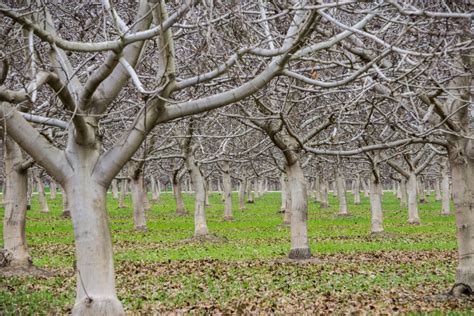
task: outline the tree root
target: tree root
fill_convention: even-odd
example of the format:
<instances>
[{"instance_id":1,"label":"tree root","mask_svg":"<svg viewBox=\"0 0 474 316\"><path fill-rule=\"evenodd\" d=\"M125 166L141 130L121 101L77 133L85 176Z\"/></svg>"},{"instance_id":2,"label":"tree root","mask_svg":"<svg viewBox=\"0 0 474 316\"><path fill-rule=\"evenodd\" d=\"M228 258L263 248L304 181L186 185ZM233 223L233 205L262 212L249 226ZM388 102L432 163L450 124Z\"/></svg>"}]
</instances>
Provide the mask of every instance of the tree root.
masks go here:
<instances>
[{"instance_id":1,"label":"tree root","mask_svg":"<svg viewBox=\"0 0 474 316\"><path fill-rule=\"evenodd\" d=\"M310 259L311 257L311 253L309 248L299 248L295 249L291 249L288 256L290 259L297 260L303 260Z\"/></svg>"},{"instance_id":2,"label":"tree root","mask_svg":"<svg viewBox=\"0 0 474 316\"><path fill-rule=\"evenodd\" d=\"M462 283L455 283L452 288L448 293L448 295L455 297L460 297L463 295L467 296L471 296L473 295L473 291L471 287L469 285Z\"/></svg>"}]
</instances>

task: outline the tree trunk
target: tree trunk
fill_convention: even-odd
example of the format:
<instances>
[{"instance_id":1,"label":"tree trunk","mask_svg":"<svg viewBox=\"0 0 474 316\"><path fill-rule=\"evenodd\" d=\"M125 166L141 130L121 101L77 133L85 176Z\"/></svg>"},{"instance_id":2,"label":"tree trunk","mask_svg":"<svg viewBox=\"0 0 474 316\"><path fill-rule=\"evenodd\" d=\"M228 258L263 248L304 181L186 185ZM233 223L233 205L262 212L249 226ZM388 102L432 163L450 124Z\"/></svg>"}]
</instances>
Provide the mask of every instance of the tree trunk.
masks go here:
<instances>
[{"instance_id":1,"label":"tree trunk","mask_svg":"<svg viewBox=\"0 0 474 316\"><path fill-rule=\"evenodd\" d=\"M172 176L172 187L176 205L176 215L181 216L187 215L187 211L185 208L184 201L183 201L181 185L180 181L177 179L175 179L175 176Z\"/></svg>"},{"instance_id":2,"label":"tree trunk","mask_svg":"<svg viewBox=\"0 0 474 316\"><path fill-rule=\"evenodd\" d=\"M442 167L442 184L441 182L442 190L442 209L441 214L445 215L449 215L450 213L450 208L451 192L450 187L449 172L447 162L445 162Z\"/></svg>"},{"instance_id":3,"label":"tree trunk","mask_svg":"<svg viewBox=\"0 0 474 316\"><path fill-rule=\"evenodd\" d=\"M148 196L148 188L145 180L143 177L142 182L142 192L143 206L145 211L150 211L151 209L151 205Z\"/></svg>"},{"instance_id":4,"label":"tree trunk","mask_svg":"<svg viewBox=\"0 0 474 316\"><path fill-rule=\"evenodd\" d=\"M474 195L474 160L472 140L460 139L455 146L448 146L449 158L449 162L451 166L452 184L453 198L456 211L456 220L459 262L456 273L455 283L467 285L474 290L474 203L473 199ZM449 182L443 176L443 180L448 187Z\"/></svg>"},{"instance_id":5,"label":"tree trunk","mask_svg":"<svg viewBox=\"0 0 474 316\"><path fill-rule=\"evenodd\" d=\"M287 192L288 192L286 176L284 172L282 172L280 177L281 191L281 207L280 212L284 213L286 209L287 203Z\"/></svg>"},{"instance_id":6,"label":"tree trunk","mask_svg":"<svg viewBox=\"0 0 474 316\"><path fill-rule=\"evenodd\" d=\"M62 183L66 192L69 203L74 231L76 252L77 292L75 304L72 311L72 315L123 315L124 311L122 305L116 296L115 275L113 263L112 243L109 229L108 216L106 208L106 196L109 183L101 183L100 179L94 179L93 171L100 153L99 148L93 148L87 145L82 146L73 141L69 143L66 152L69 162L74 170L74 176L66 178L65 183Z\"/></svg>"},{"instance_id":7,"label":"tree trunk","mask_svg":"<svg viewBox=\"0 0 474 316\"><path fill-rule=\"evenodd\" d=\"M26 242L25 231L27 203L27 194L28 180L27 171L19 167L23 162L23 155L18 145L7 136L5 140L5 151L4 155L5 159L6 188L4 200L5 204L3 234L4 249L8 251L11 255L11 260L9 264L12 266L29 266L31 263Z\"/></svg>"},{"instance_id":8,"label":"tree trunk","mask_svg":"<svg viewBox=\"0 0 474 316\"><path fill-rule=\"evenodd\" d=\"M407 181L403 175L400 181L400 193L401 191L400 206L402 208L404 208L408 206L407 185Z\"/></svg>"},{"instance_id":9,"label":"tree trunk","mask_svg":"<svg viewBox=\"0 0 474 316\"><path fill-rule=\"evenodd\" d=\"M409 217L408 222L411 224L420 224L420 220L418 211L417 202L417 179L416 174L412 172L409 176L407 183L408 206L408 215Z\"/></svg>"},{"instance_id":10,"label":"tree trunk","mask_svg":"<svg viewBox=\"0 0 474 316\"><path fill-rule=\"evenodd\" d=\"M321 180L319 176L317 176L315 180L315 201L319 203L321 202Z\"/></svg>"},{"instance_id":11,"label":"tree trunk","mask_svg":"<svg viewBox=\"0 0 474 316\"><path fill-rule=\"evenodd\" d=\"M27 210L29 210L31 209L32 199L34 187L34 181L31 169L28 169L27 174L28 181L27 190Z\"/></svg>"},{"instance_id":12,"label":"tree trunk","mask_svg":"<svg viewBox=\"0 0 474 316\"><path fill-rule=\"evenodd\" d=\"M307 194L304 174L298 161L297 161L291 165L287 166L288 179L291 198L291 221L290 225L291 233L291 249L289 254L289 258L294 259L307 259L311 257L307 231L307 220L308 216L307 203Z\"/></svg>"},{"instance_id":13,"label":"tree trunk","mask_svg":"<svg viewBox=\"0 0 474 316\"><path fill-rule=\"evenodd\" d=\"M55 181L53 180L51 180L50 183L50 198L51 200L55 200L57 196L57 186Z\"/></svg>"},{"instance_id":14,"label":"tree trunk","mask_svg":"<svg viewBox=\"0 0 474 316\"><path fill-rule=\"evenodd\" d=\"M40 172L39 171L35 171L34 173L34 177L37 184L38 192L38 196L40 207L40 211L43 213L49 213L49 209L44 189L44 184L40 176Z\"/></svg>"},{"instance_id":15,"label":"tree trunk","mask_svg":"<svg viewBox=\"0 0 474 316\"><path fill-rule=\"evenodd\" d=\"M153 203L157 203L159 201L160 197L160 187L159 189L160 184L159 183L159 179L157 182L154 176L152 176L151 179L151 185L152 201Z\"/></svg>"},{"instance_id":16,"label":"tree trunk","mask_svg":"<svg viewBox=\"0 0 474 316\"><path fill-rule=\"evenodd\" d=\"M337 197L339 192L336 190L338 190L337 185L337 180L336 180L332 182L332 188L333 186L332 194L333 192L333 197Z\"/></svg>"},{"instance_id":17,"label":"tree trunk","mask_svg":"<svg viewBox=\"0 0 474 316\"><path fill-rule=\"evenodd\" d=\"M232 195L231 178L230 173L229 162L228 161L224 161L221 166L222 172L222 181L224 193L223 192L224 200L224 220L229 221L233 220L232 207Z\"/></svg>"},{"instance_id":18,"label":"tree trunk","mask_svg":"<svg viewBox=\"0 0 474 316\"><path fill-rule=\"evenodd\" d=\"M211 184L212 184L210 180L209 180L206 182L203 178L204 183L205 195L205 207L210 206L209 197L210 192L211 188Z\"/></svg>"},{"instance_id":19,"label":"tree trunk","mask_svg":"<svg viewBox=\"0 0 474 316\"><path fill-rule=\"evenodd\" d=\"M435 182L435 188L434 186L435 192L435 199L436 201L440 201L442 200L441 191L441 187L439 177L436 177Z\"/></svg>"},{"instance_id":20,"label":"tree trunk","mask_svg":"<svg viewBox=\"0 0 474 316\"><path fill-rule=\"evenodd\" d=\"M371 219L371 233L380 233L384 231L383 224L382 198L382 188L380 176L379 171L375 169L377 176L372 173L371 177L370 190ZM377 166L373 168L378 168Z\"/></svg>"},{"instance_id":21,"label":"tree trunk","mask_svg":"<svg viewBox=\"0 0 474 316\"><path fill-rule=\"evenodd\" d=\"M143 231L147 231L146 222L144 205L143 190L144 187L143 182L143 175L139 174L136 178L131 178L131 183L132 199L134 215L134 222L135 230Z\"/></svg>"},{"instance_id":22,"label":"tree trunk","mask_svg":"<svg viewBox=\"0 0 474 316\"><path fill-rule=\"evenodd\" d=\"M61 216L64 218L70 218L71 216L71 215L68 198L67 199L67 195L64 189L61 187L62 194L63 210L63 211Z\"/></svg>"},{"instance_id":23,"label":"tree trunk","mask_svg":"<svg viewBox=\"0 0 474 316\"><path fill-rule=\"evenodd\" d=\"M425 185L425 181L423 177L420 177L419 180L419 188L418 186L419 194L420 196L419 201L421 204L425 204L426 202L426 196Z\"/></svg>"},{"instance_id":24,"label":"tree trunk","mask_svg":"<svg viewBox=\"0 0 474 316\"><path fill-rule=\"evenodd\" d=\"M245 199L245 195L247 183L247 178L245 178L240 182L239 195L239 203L240 209L241 211L246 210Z\"/></svg>"},{"instance_id":25,"label":"tree trunk","mask_svg":"<svg viewBox=\"0 0 474 316\"><path fill-rule=\"evenodd\" d=\"M252 191L252 187L253 181L251 180L250 179L247 183L247 203L251 203L250 204L254 203L254 197Z\"/></svg>"},{"instance_id":26,"label":"tree trunk","mask_svg":"<svg viewBox=\"0 0 474 316\"><path fill-rule=\"evenodd\" d=\"M128 207L125 205L125 199L127 192L127 184L128 180L124 180L126 179L122 180L121 180L119 200L119 208L124 208Z\"/></svg>"},{"instance_id":27,"label":"tree trunk","mask_svg":"<svg viewBox=\"0 0 474 316\"><path fill-rule=\"evenodd\" d=\"M329 191L328 186L329 188L328 182L325 180L323 180L321 186L321 197L320 208L330 208L328 194L329 196Z\"/></svg>"},{"instance_id":28,"label":"tree trunk","mask_svg":"<svg viewBox=\"0 0 474 316\"><path fill-rule=\"evenodd\" d=\"M117 183L117 180L115 179L113 179L111 184L112 190L112 195L113 199L118 199L119 195Z\"/></svg>"},{"instance_id":29,"label":"tree trunk","mask_svg":"<svg viewBox=\"0 0 474 316\"><path fill-rule=\"evenodd\" d=\"M337 170L336 175L336 182L339 199L339 211L338 215L344 216L348 215L347 200L345 184L345 180L339 170Z\"/></svg>"},{"instance_id":30,"label":"tree trunk","mask_svg":"<svg viewBox=\"0 0 474 316\"><path fill-rule=\"evenodd\" d=\"M194 220L195 228L194 237L200 237L209 235L206 219L205 212L205 202L206 196L205 181L199 168L196 164L193 157L192 153L187 155L185 161L187 169L190 174L191 180L195 193L195 201Z\"/></svg>"},{"instance_id":31,"label":"tree trunk","mask_svg":"<svg viewBox=\"0 0 474 316\"><path fill-rule=\"evenodd\" d=\"M354 204L356 205L360 205L361 201L360 194L360 176L361 175L357 174L356 179L354 185Z\"/></svg>"}]
</instances>

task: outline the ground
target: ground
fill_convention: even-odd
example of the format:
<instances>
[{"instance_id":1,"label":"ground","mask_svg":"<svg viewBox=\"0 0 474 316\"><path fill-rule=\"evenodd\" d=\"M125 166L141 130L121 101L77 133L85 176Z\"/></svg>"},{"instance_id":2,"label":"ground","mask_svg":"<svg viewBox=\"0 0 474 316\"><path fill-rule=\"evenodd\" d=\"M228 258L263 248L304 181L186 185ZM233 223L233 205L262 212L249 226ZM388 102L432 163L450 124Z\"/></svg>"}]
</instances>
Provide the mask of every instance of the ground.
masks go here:
<instances>
[{"instance_id":1,"label":"ground","mask_svg":"<svg viewBox=\"0 0 474 316\"><path fill-rule=\"evenodd\" d=\"M400 209L398 201L391 192L384 194L384 210L386 235L370 236L369 200L364 197L360 206L349 204L350 217L337 217L337 200L331 196L331 208L323 210L313 200L309 204L309 235L314 259L299 264L285 259L289 249L289 229L281 227L280 193L268 193L248 206L245 212L234 211L234 222L223 221L223 205L218 194L211 194L211 206L207 209L209 230L221 240L215 244L184 241L193 234L193 216L175 216L172 195L166 192L147 214L148 232L134 232L131 208L118 209L116 201L109 195L108 202L114 246L118 294L127 312L156 313L177 312L222 313L273 313L280 314L297 313L364 313L425 312L462 314L471 315L474 301L467 297L456 299L443 296L453 286L456 263L456 246L454 216L440 216L440 203L434 201L434 194L428 197L430 203L420 205L421 225L415 226L407 224L407 209ZM61 218L61 195L56 201L50 201L51 214L40 214L36 199L28 214L27 237L34 265L56 273L53 277L0 277L0 314L48 314L69 312L74 301L75 289L73 232L70 220ZM186 208L192 210L192 195L185 194ZM234 210L238 210L238 199L234 194Z\"/></svg>"}]
</instances>

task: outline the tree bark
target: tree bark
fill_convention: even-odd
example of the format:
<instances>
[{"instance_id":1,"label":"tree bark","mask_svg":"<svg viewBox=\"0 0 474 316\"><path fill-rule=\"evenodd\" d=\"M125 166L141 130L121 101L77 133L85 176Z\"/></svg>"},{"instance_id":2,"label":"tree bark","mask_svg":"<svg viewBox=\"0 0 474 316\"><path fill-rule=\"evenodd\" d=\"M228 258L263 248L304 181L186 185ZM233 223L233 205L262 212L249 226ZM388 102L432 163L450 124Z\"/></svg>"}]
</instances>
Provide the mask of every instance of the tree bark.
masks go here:
<instances>
[{"instance_id":1,"label":"tree bark","mask_svg":"<svg viewBox=\"0 0 474 316\"><path fill-rule=\"evenodd\" d=\"M240 210L242 211L246 210L245 200L245 196L247 183L247 178L243 178L240 183L239 194L239 202Z\"/></svg>"},{"instance_id":2,"label":"tree bark","mask_svg":"<svg viewBox=\"0 0 474 316\"><path fill-rule=\"evenodd\" d=\"M382 187L380 175L378 167L373 167L377 169L372 171L370 187L370 194L371 216L371 233L380 233L384 231L383 224L382 196Z\"/></svg>"},{"instance_id":3,"label":"tree bark","mask_svg":"<svg viewBox=\"0 0 474 316\"><path fill-rule=\"evenodd\" d=\"M329 186L327 181L325 180L323 180L321 186L321 197L320 208L324 209L325 208L330 208L328 194L329 196L328 190L329 192L328 188Z\"/></svg>"},{"instance_id":4,"label":"tree bark","mask_svg":"<svg viewBox=\"0 0 474 316\"><path fill-rule=\"evenodd\" d=\"M287 166L288 179L291 198L291 221L290 225L291 233L291 249L289 254L289 258L294 259L307 259L311 257L311 253L310 251L307 230L307 220L308 216L307 203L307 193L305 179L303 172L298 161Z\"/></svg>"},{"instance_id":5,"label":"tree bark","mask_svg":"<svg viewBox=\"0 0 474 316\"><path fill-rule=\"evenodd\" d=\"M5 204L3 233L4 249L8 251L11 255L11 260L9 264L12 266L29 266L31 262L26 241L25 231L27 204L27 193L28 181L27 170L21 168L23 161L23 155L17 143L12 140L7 136L5 140L5 172L6 176L5 191L6 194L4 200Z\"/></svg>"},{"instance_id":6,"label":"tree bark","mask_svg":"<svg viewBox=\"0 0 474 316\"><path fill-rule=\"evenodd\" d=\"M321 180L319 176L317 176L315 180L315 201L319 203L321 202Z\"/></svg>"},{"instance_id":7,"label":"tree bark","mask_svg":"<svg viewBox=\"0 0 474 316\"><path fill-rule=\"evenodd\" d=\"M61 187L62 194L63 210L62 215L60 215L64 218L70 218L71 216L71 215L68 198L67 199L67 195L64 189Z\"/></svg>"},{"instance_id":8,"label":"tree bark","mask_svg":"<svg viewBox=\"0 0 474 316\"><path fill-rule=\"evenodd\" d=\"M125 180L121 180L119 200L119 205L118 207L122 209L127 207L125 204L125 198L128 190L127 188L128 180L124 179Z\"/></svg>"},{"instance_id":9,"label":"tree bark","mask_svg":"<svg viewBox=\"0 0 474 316\"><path fill-rule=\"evenodd\" d=\"M288 192L286 176L284 172L282 172L280 177L281 191L281 207L280 211L283 213L285 212L287 204L287 192Z\"/></svg>"},{"instance_id":10,"label":"tree bark","mask_svg":"<svg viewBox=\"0 0 474 316\"><path fill-rule=\"evenodd\" d=\"M447 161L443 164L442 169L442 184L441 182L442 190L442 207L441 214L445 215L449 215L450 213L450 206L451 194L450 185L449 172L448 168L449 168Z\"/></svg>"},{"instance_id":11,"label":"tree bark","mask_svg":"<svg viewBox=\"0 0 474 316\"><path fill-rule=\"evenodd\" d=\"M435 190L435 201L440 201L442 200L441 191L441 186L440 182L439 177L436 177L435 182L434 188Z\"/></svg>"},{"instance_id":12,"label":"tree bark","mask_svg":"<svg viewBox=\"0 0 474 316\"><path fill-rule=\"evenodd\" d=\"M361 201L360 194L360 174L357 174L354 185L354 204L356 205L360 205Z\"/></svg>"},{"instance_id":13,"label":"tree bark","mask_svg":"<svg viewBox=\"0 0 474 316\"><path fill-rule=\"evenodd\" d=\"M149 211L152 209L150 201L148 197L148 187L146 183L146 181L143 177L142 182L142 192L143 206L145 211Z\"/></svg>"},{"instance_id":14,"label":"tree bark","mask_svg":"<svg viewBox=\"0 0 474 316\"><path fill-rule=\"evenodd\" d=\"M157 203L159 201L160 197L160 188L159 179L157 182L154 176L152 176L151 179L151 185L152 201L153 203Z\"/></svg>"},{"instance_id":15,"label":"tree bark","mask_svg":"<svg viewBox=\"0 0 474 316\"><path fill-rule=\"evenodd\" d=\"M425 204L426 202L426 198L425 181L423 177L419 177L419 188L418 186L419 194L419 201L421 204Z\"/></svg>"},{"instance_id":16,"label":"tree bark","mask_svg":"<svg viewBox=\"0 0 474 316\"><path fill-rule=\"evenodd\" d=\"M340 171L341 170L337 170L336 173L336 182L339 200L339 211L338 215L345 216L349 214L348 212L347 201L346 191L345 184L345 180L343 176Z\"/></svg>"},{"instance_id":17,"label":"tree bark","mask_svg":"<svg viewBox=\"0 0 474 316\"><path fill-rule=\"evenodd\" d=\"M177 180L177 173L175 173L175 174L171 176L172 187L176 205L176 215L181 216L187 215L187 211L185 207L182 195L181 183L180 182L178 178Z\"/></svg>"},{"instance_id":18,"label":"tree bark","mask_svg":"<svg viewBox=\"0 0 474 316\"><path fill-rule=\"evenodd\" d=\"M143 176L144 175L140 174L136 177L131 178L131 182L132 200L134 212L134 222L135 230L142 231L147 231L145 212L144 203L144 192Z\"/></svg>"},{"instance_id":19,"label":"tree bark","mask_svg":"<svg viewBox=\"0 0 474 316\"><path fill-rule=\"evenodd\" d=\"M38 197L40 206L40 211L43 213L49 213L49 209L44 189L44 184L40 176L40 173L37 169L34 173L34 177L37 184L38 193Z\"/></svg>"},{"instance_id":20,"label":"tree bark","mask_svg":"<svg viewBox=\"0 0 474 316\"><path fill-rule=\"evenodd\" d=\"M413 224L420 224L420 220L418 211L417 202L417 178L415 173L411 172L408 179L407 184L408 206L408 223Z\"/></svg>"},{"instance_id":21,"label":"tree bark","mask_svg":"<svg viewBox=\"0 0 474 316\"><path fill-rule=\"evenodd\" d=\"M208 236L209 233L206 220L205 211L205 202L206 196L205 181L199 168L194 160L192 152L187 152L185 156L185 163L191 178L191 183L193 186L195 193L195 199L194 222L195 226L194 237L199 237Z\"/></svg>"},{"instance_id":22,"label":"tree bark","mask_svg":"<svg viewBox=\"0 0 474 316\"><path fill-rule=\"evenodd\" d=\"M223 195L224 199L224 220L229 221L233 220L232 207L232 193L231 180L229 163L228 161L224 161L221 166L222 172Z\"/></svg>"},{"instance_id":23,"label":"tree bark","mask_svg":"<svg viewBox=\"0 0 474 316\"><path fill-rule=\"evenodd\" d=\"M112 195L113 199L118 199L119 195L117 183L117 180L115 179L113 180L112 181L111 185L112 191Z\"/></svg>"},{"instance_id":24,"label":"tree bark","mask_svg":"<svg viewBox=\"0 0 474 316\"><path fill-rule=\"evenodd\" d=\"M400 193L401 191L400 206L402 208L404 208L408 206L408 202L407 187L407 181L403 175L400 181Z\"/></svg>"},{"instance_id":25,"label":"tree bark","mask_svg":"<svg viewBox=\"0 0 474 316\"><path fill-rule=\"evenodd\" d=\"M51 180L50 183L50 198L51 200L55 200L57 196L57 186L55 181L53 180Z\"/></svg>"},{"instance_id":26,"label":"tree bark","mask_svg":"<svg viewBox=\"0 0 474 316\"><path fill-rule=\"evenodd\" d=\"M247 203L251 203L250 204L254 203L254 198L252 190L253 182L254 181L250 180L247 183Z\"/></svg>"}]
</instances>

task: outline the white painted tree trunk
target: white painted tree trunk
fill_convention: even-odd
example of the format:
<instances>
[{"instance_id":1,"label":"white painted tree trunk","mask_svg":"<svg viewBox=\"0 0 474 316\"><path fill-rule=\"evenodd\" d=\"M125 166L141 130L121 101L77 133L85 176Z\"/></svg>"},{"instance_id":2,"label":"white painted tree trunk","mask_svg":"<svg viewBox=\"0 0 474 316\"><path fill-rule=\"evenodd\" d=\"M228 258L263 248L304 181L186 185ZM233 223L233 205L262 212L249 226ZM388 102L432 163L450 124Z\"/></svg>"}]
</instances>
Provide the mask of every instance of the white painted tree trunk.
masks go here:
<instances>
[{"instance_id":1,"label":"white painted tree trunk","mask_svg":"<svg viewBox=\"0 0 474 316\"><path fill-rule=\"evenodd\" d=\"M411 172L408 179L407 184L408 206L408 222L411 224L420 224L420 220L418 211L417 200L417 178L415 173Z\"/></svg>"},{"instance_id":2,"label":"white painted tree trunk","mask_svg":"<svg viewBox=\"0 0 474 316\"><path fill-rule=\"evenodd\" d=\"M7 250L12 255L10 263L11 266L29 266L31 263L25 236L25 231L27 204L27 191L28 181L27 170L19 168L23 162L23 155L18 145L7 136L5 142L5 149L4 158L6 179L5 186L5 194L4 201L5 205L3 227L3 248Z\"/></svg>"},{"instance_id":3,"label":"white painted tree trunk","mask_svg":"<svg viewBox=\"0 0 474 316\"><path fill-rule=\"evenodd\" d=\"M152 209L150 201L148 197L148 188L145 180L143 177L142 182L142 192L143 206L145 211L149 211Z\"/></svg>"},{"instance_id":4,"label":"white painted tree trunk","mask_svg":"<svg viewBox=\"0 0 474 316\"><path fill-rule=\"evenodd\" d=\"M158 184L154 176L152 176L151 179L151 187L152 199L151 199L153 203L157 203L158 202L160 198L159 185L159 181L158 179Z\"/></svg>"},{"instance_id":5,"label":"white painted tree trunk","mask_svg":"<svg viewBox=\"0 0 474 316\"><path fill-rule=\"evenodd\" d=\"M205 194L205 207L210 206L209 196L211 188L211 184L212 184L210 180L208 180L206 186L206 182L204 182Z\"/></svg>"},{"instance_id":6,"label":"white painted tree trunk","mask_svg":"<svg viewBox=\"0 0 474 316\"><path fill-rule=\"evenodd\" d=\"M124 180L121 180L120 187L119 204L118 208L124 208L128 207L125 205L125 199L127 192L128 189L127 188L128 180Z\"/></svg>"},{"instance_id":7,"label":"white painted tree trunk","mask_svg":"<svg viewBox=\"0 0 474 316\"><path fill-rule=\"evenodd\" d=\"M327 181L325 180L323 180L321 184L321 197L320 208L329 208L329 197L328 199L329 191L329 186Z\"/></svg>"},{"instance_id":8,"label":"white painted tree trunk","mask_svg":"<svg viewBox=\"0 0 474 316\"><path fill-rule=\"evenodd\" d=\"M286 189L285 196L285 202L283 220L283 225L285 226L289 226L291 222L292 210L292 199L290 186L288 177L285 177L285 185Z\"/></svg>"},{"instance_id":9,"label":"white painted tree trunk","mask_svg":"<svg viewBox=\"0 0 474 316\"><path fill-rule=\"evenodd\" d=\"M339 192L338 193L337 180L336 180L332 182L332 186L333 190L332 189L333 197L337 197Z\"/></svg>"},{"instance_id":10,"label":"white painted tree trunk","mask_svg":"<svg viewBox=\"0 0 474 316\"><path fill-rule=\"evenodd\" d=\"M356 205L360 205L361 201L360 194L360 176L361 175L357 174L354 184L354 204Z\"/></svg>"},{"instance_id":11,"label":"white painted tree trunk","mask_svg":"<svg viewBox=\"0 0 474 316\"><path fill-rule=\"evenodd\" d=\"M434 186L435 192L435 199L436 201L440 201L442 200L441 191L441 187L439 177L436 177L435 182L435 188Z\"/></svg>"},{"instance_id":12,"label":"white painted tree trunk","mask_svg":"<svg viewBox=\"0 0 474 316\"><path fill-rule=\"evenodd\" d=\"M371 175L370 190L371 219L371 233L380 233L384 231L383 224L382 196L382 187L380 179L380 175L378 170L376 170L378 177L373 174Z\"/></svg>"},{"instance_id":13,"label":"white painted tree trunk","mask_svg":"<svg viewBox=\"0 0 474 316\"><path fill-rule=\"evenodd\" d=\"M195 199L194 222L195 226L194 237L198 237L207 236L209 233L206 220L205 211L205 203L206 195L205 182L201 172L199 168L196 164L192 155L193 154L188 154L185 160L186 166L191 178L191 182L195 192Z\"/></svg>"},{"instance_id":14,"label":"white painted tree trunk","mask_svg":"<svg viewBox=\"0 0 474 316\"><path fill-rule=\"evenodd\" d=\"M50 183L50 198L51 200L55 200L57 196L57 185L55 181L53 180L51 180Z\"/></svg>"},{"instance_id":15,"label":"white painted tree trunk","mask_svg":"<svg viewBox=\"0 0 474 316\"><path fill-rule=\"evenodd\" d=\"M401 200L402 196L401 187L400 182L397 182L397 187L396 196L398 200Z\"/></svg>"},{"instance_id":16,"label":"white painted tree trunk","mask_svg":"<svg viewBox=\"0 0 474 316\"><path fill-rule=\"evenodd\" d=\"M30 169L29 168L27 174L28 179L27 198L27 210L30 210L31 208L33 192L35 184L35 183L32 170Z\"/></svg>"},{"instance_id":17,"label":"white painted tree trunk","mask_svg":"<svg viewBox=\"0 0 474 316\"><path fill-rule=\"evenodd\" d=\"M347 200L345 184L345 180L339 170L336 173L336 182L339 200L339 211L338 215L344 216L350 214L348 213Z\"/></svg>"},{"instance_id":18,"label":"white painted tree trunk","mask_svg":"<svg viewBox=\"0 0 474 316\"><path fill-rule=\"evenodd\" d=\"M442 167L442 184L441 182L442 190L442 207L441 214L445 215L449 215L450 213L450 206L451 194L450 185L449 172L447 163L444 163Z\"/></svg>"},{"instance_id":19,"label":"white painted tree trunk","mask_svg":"<svg viewBox=\"0 0 474 316\"><path fill-rule=\"evenodd\" d=\"M287 167L288 181L291 198L291 221L290 225L291 233L291 249L289 254L289 258L294 259L307 259L311 257L308 238L307 227L308 212L307 205L307 193L305 179L303 172L298 161Z\"/></svg>"},{"instance_id":20,"label":"white painted tree trunk","mask_svg":"<svg viewBox=\"0 0 474 316\"><path fill-rule=\"evenodd\" d=\"M134 215L134 222L135 230L143 231L147 230L145 213L143 193L143 177L141 174L136 177L131 179L131 183L132 199Z\"/></svg>"},{"instance_id":21,"label":"white painted tree trunk","mask_svg":"<svg viewBox=\"0 0 474 316\"><path fill-rule=\"evenodd\" d=\"M117 182L117 180L115 179L113 179L111 184L112 194L113 199L118 199L119 195L118 187Z\"/></svg>"},{"instance_id":22,"label":"white painted tree trunk","mask_svg":"<svg viewBox=\"0 0 474 316\"><path fill-rule=\"evenodd\" d=\"M38 192L38 196L40 207L40 212L45 213L49 213L49 209L44 189L44 184L40 176L39 171L35 171L37 172L34 172L34 176L37 186Z\"/></svg>"},{"instance_id":23,"label":"white painted tree trunk","mask_svg":"<svg viewBox=\"0 0 474 316\"><path fill-rule=\"evenodd\" d=\"M221 166L222 172L223 195L224 199L224 220L229 221L233 220L232 207L232 193L231 180L229 163L228 161L224 161Z\"/></svg>"}]
</instances>

